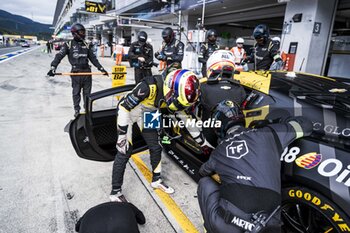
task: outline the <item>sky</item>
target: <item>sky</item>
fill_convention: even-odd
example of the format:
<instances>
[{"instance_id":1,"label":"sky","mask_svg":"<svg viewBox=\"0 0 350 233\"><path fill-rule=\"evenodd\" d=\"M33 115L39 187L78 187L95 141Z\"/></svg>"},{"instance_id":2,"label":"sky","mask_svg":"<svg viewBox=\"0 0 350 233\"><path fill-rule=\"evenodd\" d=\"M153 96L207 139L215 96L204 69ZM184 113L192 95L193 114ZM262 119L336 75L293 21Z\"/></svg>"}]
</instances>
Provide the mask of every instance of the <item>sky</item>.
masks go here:
<instances>
[{"instance_id":1,"label":"sky","mask_svg":"<svg viewBox=\"0 0 350 233\"><path fill-rule=\"evenodd\" d=\"M57 0L1 0L0 9L8 12L14 14L26 17L34 21L47 24L52 24L53 19L56 6Z\"/></svg>"}]
</instances>

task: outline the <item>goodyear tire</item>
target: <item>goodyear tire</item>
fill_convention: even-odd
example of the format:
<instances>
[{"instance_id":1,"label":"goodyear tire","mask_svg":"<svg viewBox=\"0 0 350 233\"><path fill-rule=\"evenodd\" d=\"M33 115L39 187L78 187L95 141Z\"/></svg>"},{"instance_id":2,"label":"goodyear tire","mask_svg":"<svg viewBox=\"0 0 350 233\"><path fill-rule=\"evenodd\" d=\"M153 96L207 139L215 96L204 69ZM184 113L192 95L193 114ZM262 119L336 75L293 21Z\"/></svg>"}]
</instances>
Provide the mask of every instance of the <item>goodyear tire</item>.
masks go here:
<instances>
[{"instance_id":1,"label":"goodyear tire","mask_svg":"<svg viewBox=\"0 0 350 233\"><path fill-rule=\"evenodd\" d=\"M297 186L292 187L287 187L282 189L282 212L281 216L283 221L283 232L287 233L292 232L318 233L322 232L325 233L346 232L350 232L350 223L349 219L340 208L327 198L324 196L308 188Z\"/></svg>"}]
</instances>

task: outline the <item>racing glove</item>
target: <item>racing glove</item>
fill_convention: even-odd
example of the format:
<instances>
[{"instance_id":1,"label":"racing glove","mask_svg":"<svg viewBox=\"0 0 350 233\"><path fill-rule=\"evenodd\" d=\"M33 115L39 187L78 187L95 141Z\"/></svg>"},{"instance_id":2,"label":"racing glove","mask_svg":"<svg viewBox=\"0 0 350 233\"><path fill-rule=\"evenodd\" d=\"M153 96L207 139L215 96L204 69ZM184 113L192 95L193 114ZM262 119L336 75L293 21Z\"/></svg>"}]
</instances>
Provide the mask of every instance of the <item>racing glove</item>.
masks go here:
<instances>
[{"instance_id":1,"label":"racing glove","mask_svg":"<svg viewBox=\"0 0 350 233\"><path fill-rule=\"evenodd\" d=\"M277 59L275 62L274 61L270 67L270 70L281 70L283 66L283 61L281 59Z\"/></svg>"},{"instance_id":2,"label":"racing glove","mask_svg":"<svg viewBox=\"0 0 350 233\"><path fill-rule=\"evenodd\" d=\"M145 58L143 57L138 57L138 60L141 62L145 62Z\"/></svg>"},{"instance_id":3,"label":"racing glove","mask_svg":"<svg viewBox=\"0 0 350 233\"><path fill-rule=\"evenodd\" d=\"M204 141L201 143L200 144L202 152L205 156L209 156L213 150L214 148L205 138Z\"/></svg>"},{"instance_id":4,"label":"racing glove","mask_svg":"<svg viewBox=\"0 0 350 233\"><path fill-rule=\"evenodd\" d=\"M52 66L48 73L46 74L51 77L55 76L56 67Z\"/></svg>"},{"instance_id":5,"label":"racing glove","mask_svg":"<svg viewBox=\"0 0 350 233\"><path fill-rule=\"evenodd\" d=\"M210 147L207 145L203 145L205 146L201 146L202 153L206 156L209 156L213 150L214 149Z\"/></svg>"},{"instance_id":6,"label":"racing glove","mask_svg":"<svg viewBox=\"0 0 350 233\"><path fill-rule=\"evenodd\" d=\"M100 66L99 71L101 71L104 75L109 76L107 71L102 67L101 68Z\"/></svg>"},{"instance_id":7,"label":"racing glove","mask_svg":"<svg viewBox=\"0 0 350 233\"><path fill-rule=\"evenodd\" d=\"M157 56L155 57L159 60L165 61L166 59L166 57L163 52L162 52L158 53L158 52L155 54L159 53L157 54L159 55L155 55Z\"/></svg>"},{"instance_id":8,"label":"racing glove","mask_svg":"<svg viewBox=\"0 0 350 233\"><path fill-rule=\"evenodd\" d=\"M120 134L119 136L118 134L118 139L116 145L117 150L121 153L124 154L126 154L129 148L129 144L127 139L127 135L125 134Z\"/></svg>"},{"instance_id":9,"label":"racing glove","mask_svg":"<svg viewBox=\"0 0 350 233\"><path fill-rule=\"evenodd\" d=\"M117 125L118 137L116 145L116 148L120 153L125 154L126 154L129 148L129 143L127 139L127 134L128 126L123 126Z\"/></svg>"},{"instance_id":10,"label":"racing glove","mask_svg":"<svg viewBox=\"0 0 350 233\"><path fill-rule=\"evenodd\" d=\"M133 62L132 65L132 67L136 68L140 68L140 66L139 62Z\"/></svg>"}]
</instances>

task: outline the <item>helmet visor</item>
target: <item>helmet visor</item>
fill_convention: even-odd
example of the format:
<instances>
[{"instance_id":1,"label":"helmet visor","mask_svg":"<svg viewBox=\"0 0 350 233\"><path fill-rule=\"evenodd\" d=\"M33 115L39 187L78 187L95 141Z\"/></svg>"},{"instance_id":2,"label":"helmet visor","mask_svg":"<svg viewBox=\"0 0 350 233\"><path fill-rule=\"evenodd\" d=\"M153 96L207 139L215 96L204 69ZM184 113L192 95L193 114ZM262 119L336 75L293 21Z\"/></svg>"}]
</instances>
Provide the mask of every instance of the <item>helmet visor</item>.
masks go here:
<instances>
[{"instance_id":1,"label":"helmet visor","mask_svg":"<svg viewBox=\"0 0 350 233\"><path fill-rule=\"evenodd\" d=\"M194 76L190 76L188 79L187 84L185 88L185 93L186 99L190 105L196 102L199 96L199 83L197 82L197 78Z\"/></svg>"},{"instance_id":2,"label":"helmet visor","mask_svg":"<svg viewBox=\"0 0 350 233\"><path fill-rule=\"evenodd\" d=\"M73 37L74 35L75 34L78 39L85 39L85 30L81 29L79 30L77 30L74 34L73 32Z\"/></svg>"},{"instance_id":3,"label":"helmet visor","mask_svg":"<svg viewBox=\"0 0 350 233\"><path fill-rule=\"evenodd\" d=\"M169 43L171 40L171 35L168 35L163 37L164 42Z\"/></svg>"}]
</instances>

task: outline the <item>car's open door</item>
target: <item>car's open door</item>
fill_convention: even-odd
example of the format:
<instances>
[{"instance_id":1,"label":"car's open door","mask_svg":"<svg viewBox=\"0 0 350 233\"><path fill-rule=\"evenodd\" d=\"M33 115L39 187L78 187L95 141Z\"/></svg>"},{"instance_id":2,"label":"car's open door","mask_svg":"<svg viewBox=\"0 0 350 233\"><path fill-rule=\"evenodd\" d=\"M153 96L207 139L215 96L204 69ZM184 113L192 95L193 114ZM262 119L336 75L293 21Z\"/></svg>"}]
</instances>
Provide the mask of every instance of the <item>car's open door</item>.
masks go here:
<instances>
[{"instance_id":1,"label":"car's open door","mask_svg":"<svg viewBox=\"0 0 350 233\"><path fill-rule=\"evenodd\" d=\"M100 161L112 161L117 151L115 146L117 139L116 116L116 111L117 105L121 97L127 92L131 90L135 85L125 85L127 86L118 87L96 92L87 97L86 105L86 114L82 114L72 121L69 127L70 138L74 148L79 157L91 160ZM135 123L133 130L133 150L135 153L147 148L141 136L138 128Z\"/></svg>"}]
</instances>

